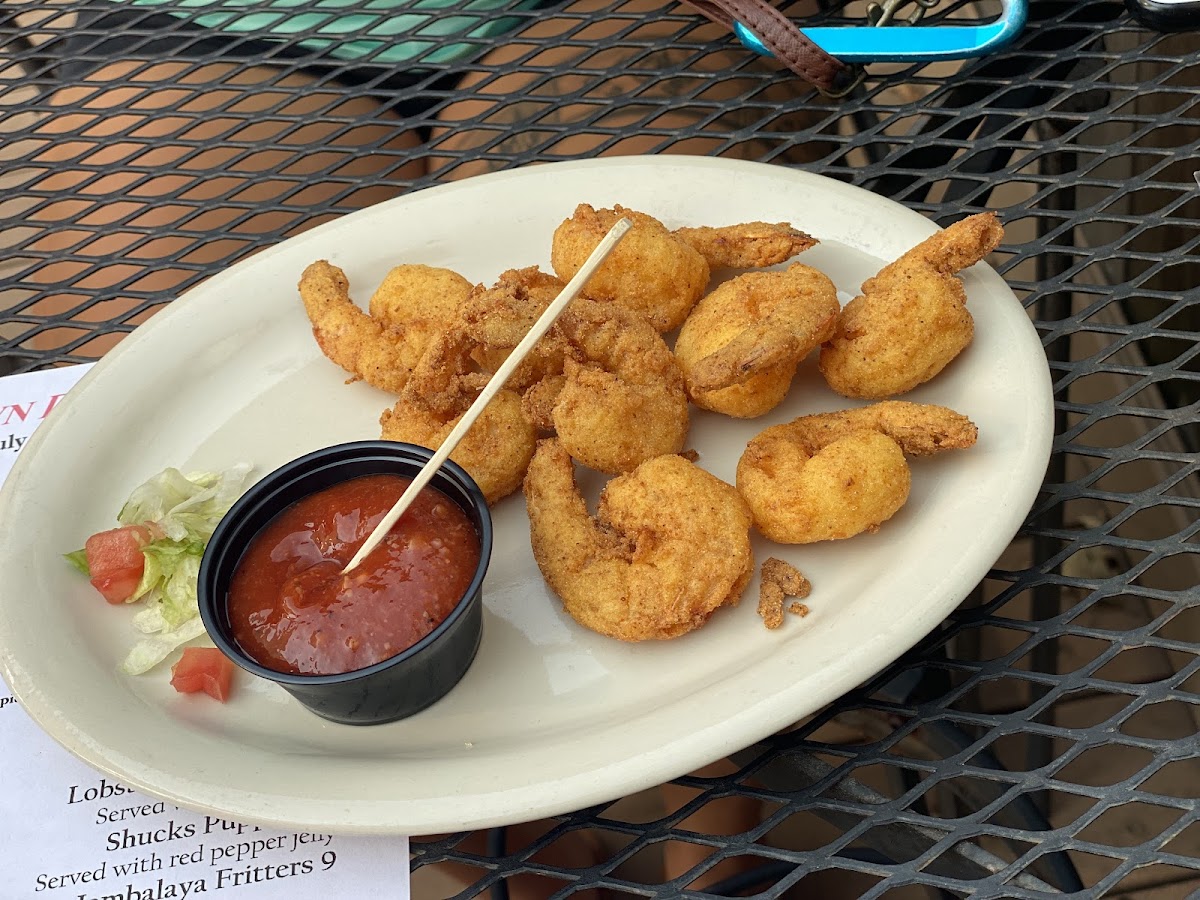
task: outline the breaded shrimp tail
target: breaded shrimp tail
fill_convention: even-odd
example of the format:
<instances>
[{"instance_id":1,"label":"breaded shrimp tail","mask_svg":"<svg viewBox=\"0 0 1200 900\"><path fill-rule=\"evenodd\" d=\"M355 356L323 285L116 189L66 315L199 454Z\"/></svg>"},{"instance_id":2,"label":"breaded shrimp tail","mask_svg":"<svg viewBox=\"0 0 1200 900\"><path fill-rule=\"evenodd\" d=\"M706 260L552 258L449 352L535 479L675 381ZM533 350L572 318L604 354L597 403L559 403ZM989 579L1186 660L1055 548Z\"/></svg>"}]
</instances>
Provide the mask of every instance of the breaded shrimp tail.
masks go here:
<instances>
[{"instance_id":1,"label":"breaded shrimp tail","mask_svg":"<svg viewBox=\"0 0 1200 900\"><path fill-rule=\"evenodd\" d=\"M769 223L756 221L720 227L702 226L675 229L672 233L702 255L711 267L748 268L759 268L779 264L819 243L816 239L794 228L789 223Z\"/></svg>"},{"instance_id":2,"label":"breaded shrimp tail","mask_svg":"<svg viewBox=\"0 0 1200 900\"><path fill-rule=\"evenodd\" d=\"M971 216L940 231L916 246L897 261L884 268L875 278L903 275L903 269L915 263L929 268L943 276L951 276L983 259L999 245L1004 235L1004 230L995 213L988 212Z\"/></svg>"},{"instance_id":3,"label":"breaded shrimp tail","mask_svg":"<svg viewBox=\"0 0 1200 900\"><path fill-rule=\"evenodd\" d=\"M906 456L926 456L952 449L965 449L975 444L979 430L968 418L946 407L902 401L884 401L864 407L837 412L805 416L782 428L791 428L791 437L805 446L807 452L813 453L834 440L865 430L877 431L896 442Z\"/></svg>"}]
</instances>

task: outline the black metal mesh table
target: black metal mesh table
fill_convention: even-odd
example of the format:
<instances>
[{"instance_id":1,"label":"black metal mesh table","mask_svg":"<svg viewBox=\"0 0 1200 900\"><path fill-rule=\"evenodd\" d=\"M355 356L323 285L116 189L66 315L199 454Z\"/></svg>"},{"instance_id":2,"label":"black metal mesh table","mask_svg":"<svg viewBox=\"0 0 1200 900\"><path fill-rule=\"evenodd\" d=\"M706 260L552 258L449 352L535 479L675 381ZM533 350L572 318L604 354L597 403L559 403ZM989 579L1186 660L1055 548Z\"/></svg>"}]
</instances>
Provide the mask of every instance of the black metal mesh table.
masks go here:
<instances>
[{"instance_id":1,"label":"black metal mesh table","mask_svg":"<svg viewBox=\"0 0 1200 900\"><path fill-rule=\"evenodd\" d=\"M724 773L681 778L673 807L647 812L622 803L577 812L527 834L451 835L413 843L416 885L439 863L454 864L465 896L502 895L524 877L559 897L599 888L620 896L1036 896L1046 892L1183 896L1200 887L1199 751L1200 709L1197 444L1200 439L1200 203L1195 172L1200 141L1200 36L1143 31L1111 0L1035 0L1027 30L1007 52L961 65L875 66L854 96L824 99L683 7L655 0L595 0L530 10L512 2L476 15L502 34L419 38L413 60L397 65L386 52L399 39L369 40L386 15L367 14L336 40L366 39L353 62L329 57L328 14L316 12L284 39L264 41L253 27L217 40L203 11L181 1L152 8L84 0L37 0L0 6L0 145L4 259L0 266L0 372L96 358L178 292L238 259L343 212L436 182L500 168L605 153L721 154L801 167L880 192L945 224L977 209L999 209L1010 236L992 261L1022 298L1044 339L1056 386L1057 441L1044 489L1010 554L951 618L883 674L798 728L735 756ZM724 836L693 830L693 816L734 797L757 801L758 825ZM669 846L691 845L705 859L679 874L646 877L637 863ZM601 838L599 856L577 867L563 865L553 846L582 831ZM686 886L722 860L740 859L739 874L694 893ZM790 8L792 15L857 16L863 11Z\"/></svg>"}]
</instances>

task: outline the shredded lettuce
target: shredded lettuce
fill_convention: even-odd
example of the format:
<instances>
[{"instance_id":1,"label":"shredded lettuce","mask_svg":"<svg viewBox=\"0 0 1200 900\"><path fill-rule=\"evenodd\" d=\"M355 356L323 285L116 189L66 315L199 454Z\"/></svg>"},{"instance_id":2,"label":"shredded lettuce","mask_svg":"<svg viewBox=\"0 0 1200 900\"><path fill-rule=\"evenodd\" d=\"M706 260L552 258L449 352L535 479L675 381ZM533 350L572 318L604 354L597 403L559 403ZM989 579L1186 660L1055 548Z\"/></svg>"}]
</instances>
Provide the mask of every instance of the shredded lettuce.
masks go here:
<instances>
[{"instance_id":1,"label":"shredded lettuce","mask_svg":"<svg viewBox=\"0 0 1200 900\"><path fill-rule=\"evenodd\" d=\"M80 549L69 553L64 554L64 558L75 568L85 576L90 577L90 568L87 559L85 550Z\"/></svg>"},{"instance_id":2,"label":"shredded lettuce","mask_svg":"<svg viewBox=\"0 0 1200 900\"><path fill-rule=\"evenodd\" d=\"M118 516L120 525L135 525L154 522L167 537L176 542L195 541L206 543L220 519L242 493L244 481L252 467L247 464L238 464L221 473L201 472L184 475L172 467L165 470L134 490Z\"/></svg>"},{"instance_id":3,"label":"shredded lettuce","mask_svg":"<svg viewBox=\"0 0 1200 900\"><path fill-rule=\"evenodd\" d=\"M174 629L163 631L144 638L135 644L121 665L121 670L127 674L134 675L142 674L159 664L179 646L206 634L202 620L197 616Z\"/></svg>"},{"instance_id":4,"label":"shredded lettuce","mask_svg":"<svg viewBox=\"0 0 1200 900\"><path fill-rule=\"evenodd\" d=\"M252 467L247 464L238 464L224 471L183 474L174 467L163 471L135 489L118 514L120 525L147 525L157 537L141 548L145 562L142 578L129 601L144 604L133 620L134 628L145 636L133 646L120 668L128 674L142 674L160 663L178 646L206 634L198 611L197 582L201 560L207 543L220 520L239 497ZM72 565L89 575L84 550L65 555Z\"/></svg>"}]
</instances>

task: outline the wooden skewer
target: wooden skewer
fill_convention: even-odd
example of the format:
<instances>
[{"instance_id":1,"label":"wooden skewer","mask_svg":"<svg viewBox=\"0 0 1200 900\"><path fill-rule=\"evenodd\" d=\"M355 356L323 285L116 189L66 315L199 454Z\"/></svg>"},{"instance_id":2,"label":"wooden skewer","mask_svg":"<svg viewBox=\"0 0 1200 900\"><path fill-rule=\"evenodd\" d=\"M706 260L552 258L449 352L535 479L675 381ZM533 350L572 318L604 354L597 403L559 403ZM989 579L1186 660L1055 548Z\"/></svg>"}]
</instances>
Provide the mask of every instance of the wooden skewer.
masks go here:
<instances>
[{"instance_id":1,"label":"wooden skewer","mask_svg":"<svg viewBox=\"0 0 1200 900\"><path fill-rule=\"evenodd\" d=\"M438 449L422 468L392 508L379 523L343 570L343 574L350 572L378 545L416 497L446 460L491 400L507 381L517 366L526 356L568 305L580 292L597 267L601 264L632 225L630 219L622 218L608 232L582 266L509 355Z\"/></svg>"}]
</instances>

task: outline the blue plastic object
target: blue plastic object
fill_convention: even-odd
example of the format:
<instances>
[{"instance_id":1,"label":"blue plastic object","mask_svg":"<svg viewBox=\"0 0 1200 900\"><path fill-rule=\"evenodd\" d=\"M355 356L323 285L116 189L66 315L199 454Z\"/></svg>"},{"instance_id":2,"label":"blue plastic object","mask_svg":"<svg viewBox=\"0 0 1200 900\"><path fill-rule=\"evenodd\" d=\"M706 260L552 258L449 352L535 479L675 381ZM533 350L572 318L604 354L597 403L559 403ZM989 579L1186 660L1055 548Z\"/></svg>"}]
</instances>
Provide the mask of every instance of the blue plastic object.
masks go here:
<instances>
[{"instance_id":1,"label":"blue plastic object","mask_svg":"<svg viewBox=\"0 0 1200 900\"><path fill-rule=\"evenodd\" d=\"M897 62L930 62L977 57L998 50L1012 41L1024 27L1027 16L1027 0L1002 0L1002 13L996 21L982 25L890 26L819 26L800 29L805 35L827 53L846 63ZM743 23L735 22L733 32L747 48L762 56L773 56L770 51Z\"/></svg>"}]
</instances>

